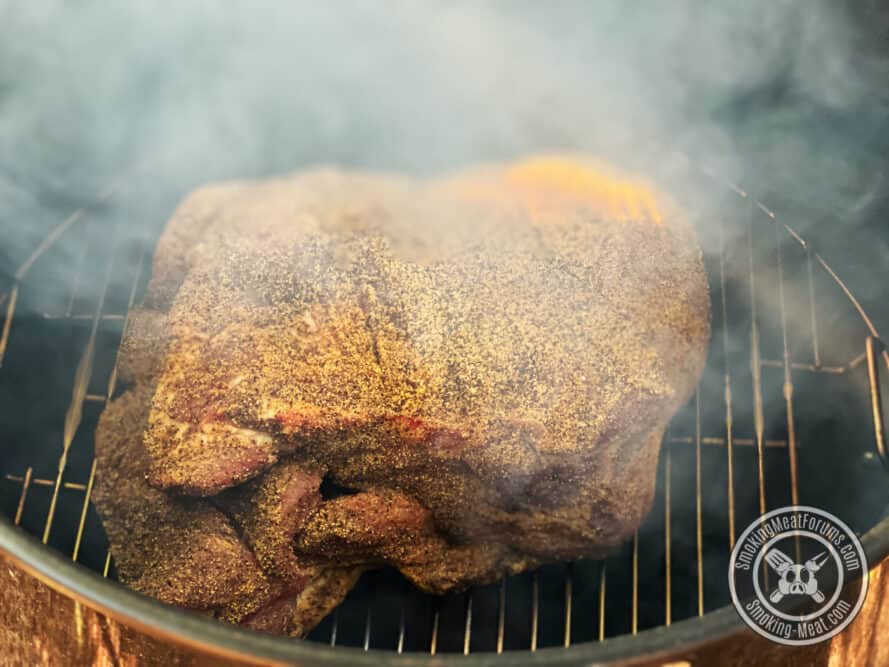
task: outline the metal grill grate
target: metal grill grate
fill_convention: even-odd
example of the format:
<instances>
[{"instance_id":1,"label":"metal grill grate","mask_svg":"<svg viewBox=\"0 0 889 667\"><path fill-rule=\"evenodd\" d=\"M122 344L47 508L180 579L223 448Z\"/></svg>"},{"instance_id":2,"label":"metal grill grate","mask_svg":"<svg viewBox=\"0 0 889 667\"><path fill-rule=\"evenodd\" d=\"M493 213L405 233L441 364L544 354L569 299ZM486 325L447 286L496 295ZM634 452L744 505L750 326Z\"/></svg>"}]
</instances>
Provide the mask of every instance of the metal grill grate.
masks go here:
<instances>
[{"instance_id":1,"label":"metal grill grate","mask_svg":"<svg viewBox=\"0 0 889 667\"><path fill-rule=\"evenodd\" d=\"M889 464L884 442L878 359L889 365L889 356L867 314L818 252L763 204L729 183L741 213L740 242L738 225L718 224L718 251L707 259L713 295L713 336L709 368L689 405L674 420L664 439L654 510L627 546L608 560L557 565L438 600L421 595L390 570L367 574L342 606L311 634L316 641L398 651L461 652L525 649L595 641L702 614L728 602L723 573L739 529L777 504L813 502L829 509L835 504L853 525L868 526L875 520L874 509L889 498L863 503L843 501L841 490L870 488L869 479L880 474L878 458ZM112 559L90 500L95 475L91 439L96 417L117 388L117 345L146 274L147 244L122 237L120 226L100 213L94 217L81 208L55 228L18 269L7 289L0 291L0 308L6 309L0 336L0 364L15 365L14 373L32 373L27 340L36 329L49 330L77 345L64 369L73 379L61 431L37 437L32 451L20 444L0 484L0 502L7 492L12 521L105 576L113 576ZM813 457L823 457L831 448L817 432L833 423L816 420L814 427L800 429L800 395L830 395L831 418L855 425L854 441L843 446L841 469L855 472L831 490L820 477L801 489ZM70 241L70 294L62 310L16 316L31 277L63 240ZM844 330L851 318L824 317L824 310L852 307L861 321ZM833 284L845 298L824 302L821 279ZM869 399L863 406L855 384L860 383ZM846 358L838 339L851 341ZM42 343L60 346L51 334ZM109 203L111 191L100 196L100 202Z\"/></svg>"}]
</instances>

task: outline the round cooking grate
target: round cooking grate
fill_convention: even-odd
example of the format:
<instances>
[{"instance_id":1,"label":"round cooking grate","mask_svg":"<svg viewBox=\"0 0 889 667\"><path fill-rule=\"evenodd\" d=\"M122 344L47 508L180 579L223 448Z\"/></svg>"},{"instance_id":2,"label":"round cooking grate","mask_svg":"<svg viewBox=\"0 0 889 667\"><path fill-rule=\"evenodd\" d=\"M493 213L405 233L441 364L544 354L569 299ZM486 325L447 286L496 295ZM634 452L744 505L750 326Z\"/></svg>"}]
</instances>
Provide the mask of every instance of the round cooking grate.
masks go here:
<instances>
[{"instance_id":1,"label":"round cooking grate","mask_svg":"<svg viewBox=\"0 0 889 667\"><path fill-rule=\"evenodd\" d=\"M538 571L439 599L419 594L391 570L367 573L345 602L313 631L309 639L333 645L402 652L469 653L565 647L633 635L703 615L701 632L733 625L733 617L717 610L729 603L726 571L730 550L743 528L766 510L793 503L817 506L838 515L867 538L872 560L889 553L888 489L880 458L889 465L882 437L880 366L889 367L889 357L872 322L825 260L765 206L732 185L699 220L712 295L713 333L708 368L692 400L674 419L663 441L655 505L634 538L608 559L545 566ZM155 234L144 234L157 223L133 224L135 209L153 221L166 219L163 211L138 210L126 193L106 193L88 210L79 210L57 227L0 289L0 423L4 457L0 463L0 509L8 520L77 563L113 580L114 569L102 528L90 503L95 470L92 462L93 432L104 404L116 391L116 352L128 315L147 279ZM103 599L117 586L78 579L79 572L48 560L35 569L76 589L83 599ZM226 640L244 652L260 650L234 631ZM294 640L272 639L284 653ZM42 560L41 549L16 558ZM145 623L162 623L148 612ZM685 638L696 627L683 624Z\"/></svg>"}]
</instances>

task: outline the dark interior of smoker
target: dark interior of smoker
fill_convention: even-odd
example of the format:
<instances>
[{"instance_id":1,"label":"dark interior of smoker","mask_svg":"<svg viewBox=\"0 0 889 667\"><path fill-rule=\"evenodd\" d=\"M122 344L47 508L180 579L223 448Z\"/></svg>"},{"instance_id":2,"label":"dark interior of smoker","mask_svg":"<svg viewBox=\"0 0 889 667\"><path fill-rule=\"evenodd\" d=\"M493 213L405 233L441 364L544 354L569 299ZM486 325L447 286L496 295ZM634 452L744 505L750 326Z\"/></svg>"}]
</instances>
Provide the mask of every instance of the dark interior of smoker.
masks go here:
<instances>
[{"instance_id":1,"label":"dark interior of smoker","mask_svg":"<svg viewBox=\"0 0 889 667\"><path fill-rule=\"evenodd\" d=\"M342 606L310 634L315 641L392 650L452 652L524 649L593 641L664 625L721 607L729 602L725 575L730 551L728 464L732 455L735 535L760 513L751 335L754 318L759 332L764 425L762 455L766 508L788 504L793 500L786 405L782 397L785 346L792 368L794 422L798 463L798 501L836 513L862 534L883 516L889 502L889 486L875 450L864 354L866 331L854 309L808 250L752 201L727 189L708 210L695 211L696 222L720 220L705 227L706 264L711 287L713 332L708 366L696 397L675 417L666 435L660 459L656 501L636 540L628 543L606 560L556 564L499 583L436 599L416 592L393 570L367 573ZM93 571L115 576L100 521L85 498L90 490L94 428L104 404L127 309L145 287L159 223L168 217L174 198L149 206L123 192L90 207L36 262L19 286L17 310L0 371L0 512ZM81 415L71 411L73 382L94 331L95 355ZM66 429L81 423L69 448L50 528L46 529ZM727 444L725 376L731 390L731 449ZM69 290L62 300L50 286L62 281ZM15 277L7 276L0 290L7 299ZM782 328L781 285L785 307ZM154 231L146 235L144 219Z\"/></svg>"}]
</instances>

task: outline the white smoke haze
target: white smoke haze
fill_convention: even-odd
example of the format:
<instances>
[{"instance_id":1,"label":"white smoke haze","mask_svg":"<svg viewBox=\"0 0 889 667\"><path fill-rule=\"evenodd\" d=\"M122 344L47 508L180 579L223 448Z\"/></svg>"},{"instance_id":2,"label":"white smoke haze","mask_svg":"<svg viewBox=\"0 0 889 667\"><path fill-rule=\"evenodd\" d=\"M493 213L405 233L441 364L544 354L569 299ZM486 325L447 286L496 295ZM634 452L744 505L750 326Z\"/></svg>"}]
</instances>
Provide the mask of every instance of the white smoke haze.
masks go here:
<instances>
[{"instance_id":1,"label":"white smoke haze","mask_svg":"<svg viewBox=\"0 0 889 667\"><path fill-rule=\"evenodd\" d=\"M496 160L540 150L588 151L646 165L667 159L663 151L678 148L738 180L755 179L837 214L856 214L882 182L871 135L886 124L888 62L869 45L845 4L830 0L727 3L526 2L250 2L124 3L40 1L0 3L0 181L4 218L33 219L51 197L86 198L110 182L138 176L178 190L212 179L264 175L318 162L428 172L481 160ZM858 119L831 136L830 114Z\"/></svg>"}]
</instances>

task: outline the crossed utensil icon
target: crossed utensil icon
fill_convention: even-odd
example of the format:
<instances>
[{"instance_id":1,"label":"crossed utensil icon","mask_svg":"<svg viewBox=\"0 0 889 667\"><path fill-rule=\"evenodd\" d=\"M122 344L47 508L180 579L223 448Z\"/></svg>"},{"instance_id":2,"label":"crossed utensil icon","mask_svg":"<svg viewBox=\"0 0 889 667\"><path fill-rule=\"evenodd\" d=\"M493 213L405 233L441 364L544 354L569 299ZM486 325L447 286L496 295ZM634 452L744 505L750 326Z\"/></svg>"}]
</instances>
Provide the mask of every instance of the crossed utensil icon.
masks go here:
<instances>
[{"instance_id":1,"label":"crossed utensil icon","mask_svg":"<svg viewBox=\"0 0 889 667\"><path fill-rule=\"evenodd\" d=\"M787 595L808 595L819 604L826 598L820 590L816 575L829 558L828 552L824 551L808 560L803 564L798 564L779 549L773 548L766 553L765 560L779 576L778 589L772 591L769 597L772 603L777 603Z\"/></svg>"}]
</instances>

